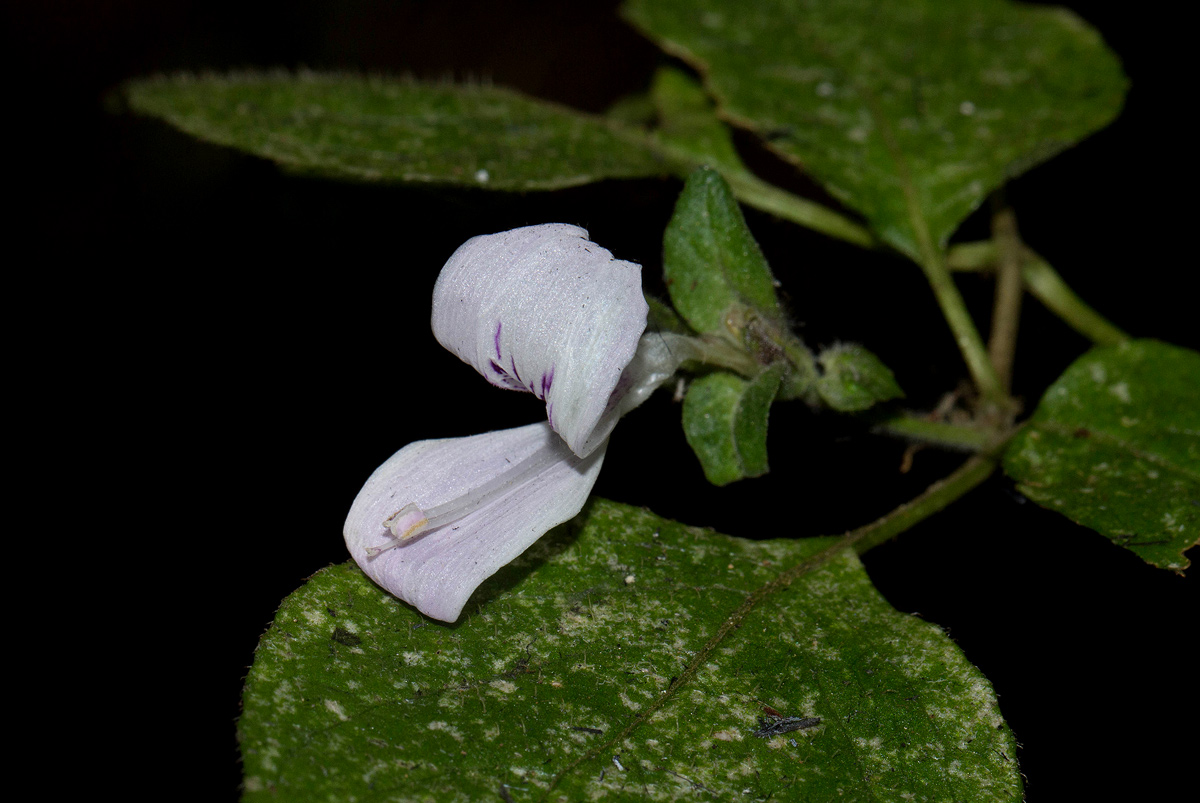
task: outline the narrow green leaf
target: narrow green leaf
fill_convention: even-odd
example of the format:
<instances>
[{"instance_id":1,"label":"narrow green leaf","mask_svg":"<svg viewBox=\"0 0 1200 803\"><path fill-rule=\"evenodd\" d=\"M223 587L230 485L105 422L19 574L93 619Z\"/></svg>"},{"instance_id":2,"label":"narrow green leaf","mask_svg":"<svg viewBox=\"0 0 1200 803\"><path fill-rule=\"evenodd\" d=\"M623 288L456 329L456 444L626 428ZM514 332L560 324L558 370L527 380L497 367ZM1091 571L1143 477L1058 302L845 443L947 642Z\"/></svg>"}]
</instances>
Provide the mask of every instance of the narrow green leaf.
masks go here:
<instances>
[{"instance_id":1,"label":"narrow green leaf","mask_svg":"<svg viewBox=\"0 0 1200 803\"><path fill-rule=\"evenodd\" d=\"M1025 496L1101 533L1156 566L1182 572L1191 562L1181 553L1200 542L1200 386L1200 353L1152 340L1137 340L1093 349L1073 363L1046 392L1026 427L1012 440L1005 454L1005 469Z\"/></svg>"},{"instance_id":2,"label":"narrow green leaf","mask_svg":"<svg viewBox=\"0 0 1200 803\"><path fill-rule=\"evenodd\" d=\"M766 438L769 409L778 391L784 368L783 364L777 364L764 370L750 381L727 372L715 372L692 381L684 400L682 420L686 438L699 459L707 479L714 485L722 486L747 477L760 476L768 471Z\"/></svg>"},{"instance_id":3,"label":"narrow green leaf","mask_svg":"<svg viewBox=\"0 0 1200 803\"><path fill-rule=\"evenodd\" d=\"M575 523L554 530L482 588L466 619L451 627L426 619L372 585L352 563L324 569L284 602L255 654L239 724L247 803L358 800L834 800L1020 801L1022 795L1013 736L1001 718L991 686L937 626L895 611L880 597L851 551L792 583L768 585L783 569L832 544L832 539L746 541L679 525L641 510L596 500ZM771 717L767 707L785 717L820 718L792 731L755 736L763 724L784 732L789 725ZM767 586L756 607L749 596Z\"/></svg>"},{"instance_id":4,"label":"narrow green leaf","mask_svg":"<svg viewBox=\"0 0 1200 803\"><path fill-rule=\"evenodd\" d=\"M731 0L627 0L623 14L661 46L700 69L724 116L758 133L770 148L807 170L838 198L863 214L882 239L911 256L944 244L958 225L996 187L1109 123L1121 108L1127 79L1097 32L1069 11L994 0L825 0L764 0L750 5Z\"/></svg>"},{"instance_id":5,"label":"narrow green leaf","mask_svg":"<svg viewBox=\"0 0 1200 803\"><path fill-rule=\"evenodd\" d=\"M744 392L735 413L732 433L742 464L744 474L748 477L761 476L769 471L766 440L770 407L777 394L785 368L781 362L765 369L751 380Z\"/></svg>"},{"instance_id":6,"label":"narrow green leaf","mask_svg":"<svg viewBox=\"0 0 1200 803\"><path fill-rule=\"evenodd\" d=\"M839 344L823 350L817 358L825 373L816 383L817 390L824 402L833 409L843 412L859 412L867 409L878 403L905 396L892 373L876 355L857 344Z\"/></svg>"},{"instance_id":7,"label":"narrow green leaf","mask_svg":"<svg viewBox=\"0 0 1200 803\"><path fill-rule=\"evenodd\" d=\"M664 235L664 276L673 304L679 313L696 332L716 334L741 345L745 319L758 316L774 321L783 319L775 292L774 280L766 260L746 224L739 206L726 183L716 171L702 167L689 176Z\"/></svg>"},{"instance_id":8,"label":"narrow green leaf","mask_svg":"<svg viewBox=\"0 0 1200 803\"><path fill-rule=\"evenodd\" d=\"M448 183L509 190L540 190L562 188L604 179L661 175L668 172L649 138L636 130L497 87L437 84L340 74L249 73L224 76L176 76L134 81L125 88L132 109L162 119L193 136L275 161L287 169L345 180Z\"/></svg>"}]
</instances>

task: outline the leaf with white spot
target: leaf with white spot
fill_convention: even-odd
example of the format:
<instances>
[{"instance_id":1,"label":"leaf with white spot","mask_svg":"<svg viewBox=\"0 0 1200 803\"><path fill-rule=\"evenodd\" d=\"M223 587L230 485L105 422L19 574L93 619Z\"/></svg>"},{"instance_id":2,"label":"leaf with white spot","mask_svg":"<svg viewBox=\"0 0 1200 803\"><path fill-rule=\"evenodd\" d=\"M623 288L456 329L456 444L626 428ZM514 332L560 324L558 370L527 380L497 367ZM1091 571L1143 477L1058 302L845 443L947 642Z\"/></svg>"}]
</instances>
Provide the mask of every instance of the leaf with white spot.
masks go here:
<instances>
[{"instance_id":1,"label":"leaf with white spot","mask_svg":"<svg viewBox=\"0 0 1200 803\"><path fill-rule=\"evenodd\" d=\"M462 620L452 626L427 619L371 583L352 563L324 569L284 602L260 644L246 685L239 728L247 802L354 800L697 800L852 800L1019 801L1023 795L1012 734L1002 719L991 686L937 626L894 610L878 595L856 557L848 551L790 583L778 581L783 571L835 543L829 538L751 542L666 521L645 511L595 499L578 519L551 532L480 588Z\"/></svg>"},{"instance_id":2,"label":"leaf with white spot","mask_svg":"<svg viewBox=\"0 0 1200 803\"><path fill-rule=\"evenodd\" d=\"M1006 448L1005 469L1025 496L1101 533L1156 566L1182 572L1191 562L1181 553L1200 542L1200 372L1200 353L1152 340L1140 340L1093 349L1073 363L1046 392L1028 424Z\"/></svg>"},{"instance_id":3,"label":"leaf with white spot","mask_svg":"<svg viewBox=\"0 0 1200 803\"><path fill-rule=\"evenodd\" d=\"M805 169L836 197L862 214L882 239L912 257L944 244L962 220L1004 181L1047 159L1109 123L1120 111L1127 82L1117 61L1097 32L1069 11L996 0L765 0L751 4L727 0L629 0L623 8L624 16L666 50L700 71L723 117L758 134L770 149Z\"/></svg>"}]
</instances>

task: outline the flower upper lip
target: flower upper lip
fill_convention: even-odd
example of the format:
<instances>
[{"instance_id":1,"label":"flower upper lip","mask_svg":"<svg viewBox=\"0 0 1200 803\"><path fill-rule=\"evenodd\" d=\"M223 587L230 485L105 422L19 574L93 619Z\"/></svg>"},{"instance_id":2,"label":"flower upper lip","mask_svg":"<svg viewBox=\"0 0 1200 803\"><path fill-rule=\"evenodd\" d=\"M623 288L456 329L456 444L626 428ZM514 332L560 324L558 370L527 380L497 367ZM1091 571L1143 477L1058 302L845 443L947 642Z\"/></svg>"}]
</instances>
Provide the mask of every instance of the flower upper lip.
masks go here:
<instances>
[{"instance_id":1,"label":"flower upper lip","mask_svg":"<svg viewBox=\"0 0 1200 803\"><path fill-rule=\"evenodd\" d=\"M549 422L578 456L586 456L608 436L618 418L608 408L626 366L632 361L645 327L648 308L642 292L640 265L615 259L609 251L589 241L585 229L566 224L544 224L473 238L465 243L449 258L436 283L433 298L432 326L436 339L498 387L527 390L546 402Z\"/></svg>"}]
</instances>

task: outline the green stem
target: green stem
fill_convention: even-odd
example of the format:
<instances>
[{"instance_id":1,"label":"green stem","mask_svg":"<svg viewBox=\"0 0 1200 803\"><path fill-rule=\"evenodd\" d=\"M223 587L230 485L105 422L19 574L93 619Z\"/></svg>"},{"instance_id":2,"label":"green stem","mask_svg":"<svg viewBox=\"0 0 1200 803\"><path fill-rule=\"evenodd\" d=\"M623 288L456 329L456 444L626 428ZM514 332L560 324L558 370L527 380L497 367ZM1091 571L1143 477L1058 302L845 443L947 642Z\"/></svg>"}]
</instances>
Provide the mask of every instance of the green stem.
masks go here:
<instances>
[{"instance_id":1,"label":"green stem","mask_svg":"<svg viewBox=\"0 0 1200 803\"><path fill-rule=\"evenodd\" d=\"M748 205L840 240L866 248L875 248L880 245L870 231L847 217L813 201L792 194L764 181L749 173L723 170L722 174L739 200Z\"/></svg>"},{"instance_id":2,"label":"green stem","mask_svg":"<svg viewBox=\"0 0 1200 803\"><path fill-rule=\"evenodd\" d=\"M950 247L947 253L947 265L951 271L966 272L986 272L994 269L997 258L997 251L995 243L991 240L973 242L957 244Z\"/></svg>"},{"instance_id":3,"label":"green stem","mask_svg":"<svg viewBox=\"0 0 1200 803\"><path fill-rule=\"evenodd\" d=\"M816 383L819 377L813 353L797 336L786 330L781 333L778 343L782 348L791 368L780 391L779 399L802 398L810 404L816 404L819 398L816 394Z\"/></svg>"},{"instance_id":4,"label":"green stem","mask_svg":"<svg viewBox=\"0 0 1200 803\"><path fill-rule=\"evenodd\" d=\"M872 429L877 432L932 444L951 449L978 452L985 450L994 442L995 436L993 432L974 426L953 424L928 420L927 418L904 414L883 420Z\"/></svg>"},{"instance_id":5,"label":"green stem","mask_svg":"<svg viewBox=\"0 0 1200 803\"><path fill-rule=\"evenodd\" d=\"M845 216L821 204L790 193L759 178L739 164L732 164L724 160L711 158L712 154L701 154L655 138L648 144L663 155L676 173L683 179L700 164L707 164L721 174L739 200L748 205L834 238L866 248L877 248L881 244L868 229ZM638 139L639 146L646 147L646 140Z\"/></svg>"},{"instance_id":6,"label":"green stem","mask_svg":"<svg viewBox=\"0 0 1200 803\"><path fill-rule=\"evenodd\" d=\"M1031 293L1041 300L1043 304L1078 332L1099 345L1112 345L1128 340L1129 336L1106 319L1083 301L1045 260L1028 250L1023 272L1024 280Z\"/></svg>"},{"instance_id":7,"label":"green stem","mask_svg":"<svg viewBox=\"0 0 1200 803\"><path fill-rule=\"evenodd\" d=\"M1074 329L1097 344L1110 345L1128 340L1129 336L1101 315L1078 296L1043 257L1025 248L1022 275L1027 289L1049 309ZM995 266L998 256L995 244L990 241L957 244L951 248L948 255L948 265L956 271L987 271Z\"/></svg>"},{"instance_id":8,"label":"green stem","mask_svg":"<svg viewBox=\"0 0 1200 803\"><path fill-rule=\"evenodd\" d=\"M1002 207L992 216L993 239L997 246L998 255L995 292L991 330L988 342L988 354L1006 394L1010 392L1023 289L1022 267L1023 255L1014 212L1008 207Z\"/></svg>"},{"instance_id":9,"label":"green stem","mask_svg":"<svg viewBox=\"0 0 1200 803\"><path fill-rule=\"evenodd\" d=\"M919 496L907 503L901 505L876 521L852 531L842 539L843 548L852 548L860 555L896 536L944 508L979 485L991 475L998 463L995 457L988 455L977 455L970 458L956 471L930 486Z\"/></svg>"},{"instance_id":10,"label":"green stem","mask_svg":"<svg viewBox=\"0 0 1200 803\"><path fill-rule=\"evenodd\" d=\"M691 336L674 333L661 333L661 337L668 342L672 352L684 361L693 362L708 366L726 369L748 378L756 376L764 366L756 362L750 354L717 337L709 336Z\"/></svg>"},{"instance_id":11,"label":"green stem","mask_svg":"<svg viewBox=\"0 0 1200 803\"><path fill-rule=\"evenodd\" d=\"M941 310L948 323L974 382L985 400L999 404L1006 396L988 355L982 339L966 308L965 303L952 277L943 254L927 243L922 243L922 258L920 263Z\"/></svg>"}]
</instances>

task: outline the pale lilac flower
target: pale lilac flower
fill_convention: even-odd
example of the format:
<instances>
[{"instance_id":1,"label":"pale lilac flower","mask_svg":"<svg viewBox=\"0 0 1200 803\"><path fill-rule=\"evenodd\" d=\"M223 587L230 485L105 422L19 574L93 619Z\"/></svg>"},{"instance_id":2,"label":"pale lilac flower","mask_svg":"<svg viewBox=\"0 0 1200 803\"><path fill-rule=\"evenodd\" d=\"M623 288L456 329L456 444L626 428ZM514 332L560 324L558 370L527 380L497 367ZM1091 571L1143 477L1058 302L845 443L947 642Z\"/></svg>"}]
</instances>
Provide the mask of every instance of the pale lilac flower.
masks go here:
<instances>
[{"instance_id":1,"label":"pale lilac flower","mask_svg":"<svg viewBox=\"0 0 1200 803\"><path fill-rule=\"evenodd\" d=\"M463 438L421 441L401 449L370 477L353 504L343 531L352 557L375 582L431 617L453 622L476 587L550 529L579 513L599 473L609 436L618 418L640 403L679 366L667 339L644 334L648 309L641 290L640 266L614 259L608 251L587 240L586 230L565 224L547 224L473 238L458 249L443 268L434 290L432 324L436 338L496 386L531 392L546 403L548 422Z\"/></svg>"}]
</instances>

